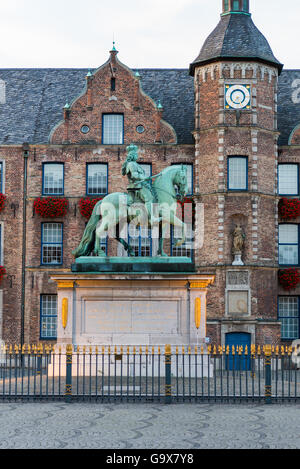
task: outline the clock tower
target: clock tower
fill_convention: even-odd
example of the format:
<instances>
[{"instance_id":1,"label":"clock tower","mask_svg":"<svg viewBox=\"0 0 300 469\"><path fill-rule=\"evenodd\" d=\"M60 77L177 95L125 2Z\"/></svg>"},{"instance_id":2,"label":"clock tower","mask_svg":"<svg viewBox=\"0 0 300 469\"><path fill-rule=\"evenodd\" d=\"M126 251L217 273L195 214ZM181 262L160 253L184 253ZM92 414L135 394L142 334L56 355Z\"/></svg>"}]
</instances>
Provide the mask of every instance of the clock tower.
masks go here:
<instances>
[{"instance_id":1,"label":"clock tower","mask_svg":"<svg viewBox=\"0 0 300 469\"><path fill-rule=\"evenodd\" d=\"M277 196L277 141L278 137L277 120L277 95L278 77L283 67L275 57L266 39L253 23L249 8L249 0L223 0L223 7L219 23L206 40L198 56L190 66L190 74L194 77L195 99L195 189L197 202L204 206L204 244L202 249L196 250L196 263L200 270L216 272L216 282L208 301L208 332L216 343L226 343L228 334L237 333L248 335L253 343L262 335L273 341L280 337L280 325L277 320L277 277L278 261L277 238L278 233ZM235 244L235 235L238 231L241 241ZM240 253L235 248L239 244Z\"/></svg>"}]
</instances>

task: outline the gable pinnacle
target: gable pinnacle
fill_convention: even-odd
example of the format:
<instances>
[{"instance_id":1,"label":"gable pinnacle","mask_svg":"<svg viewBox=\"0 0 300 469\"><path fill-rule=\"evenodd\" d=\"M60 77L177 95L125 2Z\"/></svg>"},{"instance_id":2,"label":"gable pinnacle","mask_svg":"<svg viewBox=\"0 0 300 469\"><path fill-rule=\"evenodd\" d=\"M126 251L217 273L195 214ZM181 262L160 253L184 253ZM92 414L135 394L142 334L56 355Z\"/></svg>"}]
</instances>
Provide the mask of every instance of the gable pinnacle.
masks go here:
<instances>
[{"instance_id":1,"label":"gable pinnacle","mask_svg":"<svg viewBox=\"0 0 300 469\"><path fill-rule=\"evenodd\" d=\"M119 52L118 51L115 46L115 41L113 41L113 47L111 51L110 52L110 53L115 55Z\"/></svg>"}]
</instances>

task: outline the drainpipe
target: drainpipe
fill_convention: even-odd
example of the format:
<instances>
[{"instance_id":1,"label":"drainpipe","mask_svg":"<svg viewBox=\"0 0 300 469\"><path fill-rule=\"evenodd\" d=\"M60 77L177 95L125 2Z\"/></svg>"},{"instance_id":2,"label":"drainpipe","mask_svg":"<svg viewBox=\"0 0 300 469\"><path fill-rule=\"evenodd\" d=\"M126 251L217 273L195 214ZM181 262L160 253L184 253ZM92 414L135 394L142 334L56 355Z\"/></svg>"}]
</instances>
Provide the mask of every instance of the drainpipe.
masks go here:
<instances>
[{"instance_id":1,"label":"drainpipe","mask_svg":"<svg viewBox=\"0 0 300 469\"><path fill-rule=\"evenodd\" d=\"M21 335L20 339L21 347L24 345L25 327L25 288L26 274L25 270L26 264L26 222L27 220L26 215L27 193L27 177L28 167L29 147L29 143L24 143L23 146L24 168L23 181L23 221L22 244L22 277L21 300Z\"/></svg>"}]
</instances>

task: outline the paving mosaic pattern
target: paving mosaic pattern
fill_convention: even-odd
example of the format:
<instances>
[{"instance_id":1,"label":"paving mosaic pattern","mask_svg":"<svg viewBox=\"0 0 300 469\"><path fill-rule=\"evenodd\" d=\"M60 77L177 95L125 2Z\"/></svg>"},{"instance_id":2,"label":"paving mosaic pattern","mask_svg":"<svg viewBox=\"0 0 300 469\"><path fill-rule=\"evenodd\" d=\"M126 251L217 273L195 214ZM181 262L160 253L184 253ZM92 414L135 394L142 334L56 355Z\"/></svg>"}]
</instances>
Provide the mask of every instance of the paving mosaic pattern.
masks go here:
<instances>
[{"instance_id":1,"label":"paving mosaic pattern","mask_svg":"<svg viewBox=\"0 0 300 469\"><path fill-rule=\"evenodd\" d=\"M1 430L0 449L46 448L53 449L87 449L92 448L119 449L200 449L217 448L221 449L256 448L300 449L300 405L293 404L287 405L208 405L182 404L166 406L157 404L101 404L79 403L70 404L62 403L1 403L0 408L0 420Z\"/></svg>"}]
</instances>

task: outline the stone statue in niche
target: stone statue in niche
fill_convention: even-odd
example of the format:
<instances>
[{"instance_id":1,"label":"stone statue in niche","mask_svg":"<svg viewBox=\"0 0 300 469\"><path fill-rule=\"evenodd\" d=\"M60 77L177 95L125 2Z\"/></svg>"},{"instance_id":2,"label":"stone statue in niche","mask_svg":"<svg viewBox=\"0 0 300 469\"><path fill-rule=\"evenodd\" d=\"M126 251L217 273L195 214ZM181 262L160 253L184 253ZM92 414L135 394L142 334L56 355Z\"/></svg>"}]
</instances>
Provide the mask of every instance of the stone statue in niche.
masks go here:
<instances>
[{"instance_id":1,"label":"stone statue in niche","mask_svg":"<svg viewBox=\"0 0 300 469\"><path fill-rule=\"evenodd\" d=\"M234 256L234 260L232 264L233 265L244 265L243 260L242 262L242 257L245 241L245 235L242 228L240 224L237 224L233 232L233 244L232 253Z\"/></svg>"}]
</instances>

